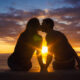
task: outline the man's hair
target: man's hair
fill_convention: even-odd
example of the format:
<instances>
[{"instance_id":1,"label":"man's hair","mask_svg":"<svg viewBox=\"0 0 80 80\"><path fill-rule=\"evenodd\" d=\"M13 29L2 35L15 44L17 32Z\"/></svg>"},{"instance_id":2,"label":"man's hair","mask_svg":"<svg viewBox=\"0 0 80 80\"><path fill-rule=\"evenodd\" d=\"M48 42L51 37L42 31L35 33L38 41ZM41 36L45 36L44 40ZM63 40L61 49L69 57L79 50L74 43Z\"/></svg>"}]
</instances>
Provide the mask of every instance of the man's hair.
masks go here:
<instances>
[{"instance_id":1,"label":"man's hair","mask_svg":"<svg viewBox=\"0 0 80 80\"><path fill-rule=\"evenodd\" d=\"M52 19L48 18L47 18L42 21L46 23L46 24L50 26L50 28L52 28L53 30L54 22Z\"/></svg>"}]
</instances>

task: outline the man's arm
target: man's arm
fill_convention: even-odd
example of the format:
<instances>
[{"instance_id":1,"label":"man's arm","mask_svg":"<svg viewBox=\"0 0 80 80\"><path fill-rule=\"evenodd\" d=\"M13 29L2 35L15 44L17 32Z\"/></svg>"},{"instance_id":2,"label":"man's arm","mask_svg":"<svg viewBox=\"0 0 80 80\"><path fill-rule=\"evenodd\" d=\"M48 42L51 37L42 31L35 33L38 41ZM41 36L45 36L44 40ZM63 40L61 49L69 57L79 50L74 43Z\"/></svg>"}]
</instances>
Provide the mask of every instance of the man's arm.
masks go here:
<instances>
[{"instance_id":1,"label":"man's arm","mask_svg":"<svg viewBox=\"0 0 80 80\"><path fill-rule=\"evenodd\" d=\"M46 68L47 69L52 60L53 56L48 54L47 57Z\"/></svg>"}]
</instances>

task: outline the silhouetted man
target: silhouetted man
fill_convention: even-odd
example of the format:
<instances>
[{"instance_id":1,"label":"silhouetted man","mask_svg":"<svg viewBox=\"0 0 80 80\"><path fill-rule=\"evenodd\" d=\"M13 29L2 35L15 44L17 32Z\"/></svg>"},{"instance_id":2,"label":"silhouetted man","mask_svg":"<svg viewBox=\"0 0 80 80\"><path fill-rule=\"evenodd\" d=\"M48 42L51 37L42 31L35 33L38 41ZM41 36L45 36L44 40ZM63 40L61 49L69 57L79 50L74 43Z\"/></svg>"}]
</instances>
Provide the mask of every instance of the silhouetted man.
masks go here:
<instances>
[{"instance_id":1,"label":"silhouetted man","mask_svg":"<svg viewBox=\"0 0 80 80\"><path fill-rule=\"evenodd\" d=\"M48 45L50 54L49 52L49 54L47 58L49 59L47 59L46 70L47 68L50 63L52 59L51 53L52 55L53 53L55 57L55 61L53 63L53 68L55 69L59 69L57 70L62 69L74 69L75 67L75 58L80 66L80 64L79 59L76 52L74 50L71 46L64 34L58 31L54 30L53 31L54 24L53 20L49 18L47 18L43 20L42 26L43 32L44 30L47 34L46 38Z\"/></svg>"}]
</instances>

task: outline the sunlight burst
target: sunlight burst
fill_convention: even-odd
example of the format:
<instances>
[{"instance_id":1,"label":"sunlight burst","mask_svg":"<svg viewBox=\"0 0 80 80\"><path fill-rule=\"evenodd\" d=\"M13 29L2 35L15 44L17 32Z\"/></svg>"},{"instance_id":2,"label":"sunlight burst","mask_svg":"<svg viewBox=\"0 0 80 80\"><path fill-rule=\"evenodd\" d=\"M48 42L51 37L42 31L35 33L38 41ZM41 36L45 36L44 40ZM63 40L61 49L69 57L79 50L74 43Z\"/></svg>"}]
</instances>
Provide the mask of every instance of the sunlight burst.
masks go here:
<instances>
[{"instance_id":1,"label":"sunlight burst","mask_svg":"<svg viewBox=\"0 0 80 80\"><path fill-rule=\"evenodd\" d=\"M48 53L48 47L46 46L42 46L42 54Z\"/></svg>"},{"instance_id":2,"label":"sunlight burst","mask_svg":"<svg viewBox=\"0 0 80 80\"><path fill-rule=\"evenodd\" d=\"M42 60L44 64L46 64L46 60L48 52L48 48L46 39L44 38L43 37L42 48L41 52L42 56Z\"/></svg>"}]
</instances>

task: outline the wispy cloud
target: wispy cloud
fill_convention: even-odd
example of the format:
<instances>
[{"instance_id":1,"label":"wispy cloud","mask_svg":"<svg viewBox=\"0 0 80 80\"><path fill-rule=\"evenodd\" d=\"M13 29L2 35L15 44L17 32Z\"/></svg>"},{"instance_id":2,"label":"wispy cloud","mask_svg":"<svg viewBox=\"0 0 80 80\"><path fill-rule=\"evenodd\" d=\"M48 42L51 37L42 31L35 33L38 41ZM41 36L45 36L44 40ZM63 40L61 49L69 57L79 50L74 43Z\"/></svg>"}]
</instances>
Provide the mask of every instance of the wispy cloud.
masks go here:
<instances>
[{"instance_id":1,"label":"wispy cloud","mask_svg":"<svg viewBox=\"0 0 80 80\"><path fill-rule=\"evenodd\" d=\"M16 38L21 31L25 28L28 20L33 17L39 17L37 18L42 19L48 17L49 17L53 19L55 23L55 29L62 31L64 33L65 33L70 41L75 43L79 42L80 44L80 39L79 34L80 36L79 31L80 33L80 23L79 25L80 19L80 7L76 7L76 6L72 8L70 7L71 8L66 8L50 9L43 9L45 10L39 9L35 9L28 11L26 11L18 9L13 8L9 8L9 12L7 13L0 13L0 38L4 38L5 41L10 42L11 40L11 43L16 41L15 40L14 38ZM8 39L9 37L10 39L10 40Z\"/></svg>"}]
</instances>

